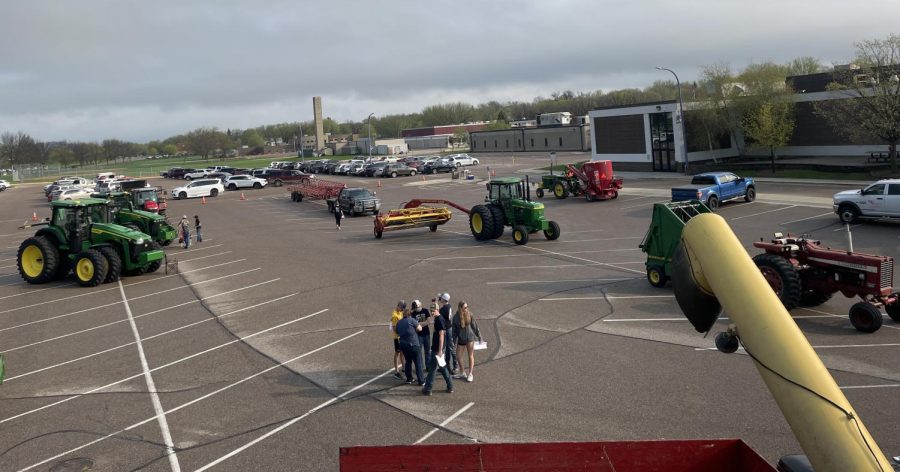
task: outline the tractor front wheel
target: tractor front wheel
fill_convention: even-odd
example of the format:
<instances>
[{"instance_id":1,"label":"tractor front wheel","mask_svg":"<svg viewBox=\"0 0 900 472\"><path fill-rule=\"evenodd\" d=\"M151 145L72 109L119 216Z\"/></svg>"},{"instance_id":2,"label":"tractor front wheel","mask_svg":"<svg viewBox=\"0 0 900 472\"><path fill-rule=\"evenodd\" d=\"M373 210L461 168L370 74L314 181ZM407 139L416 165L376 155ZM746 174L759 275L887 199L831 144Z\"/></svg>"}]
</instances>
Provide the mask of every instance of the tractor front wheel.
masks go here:
<instances>
[{"instance_id":1,"label":"tractor front wheel","mask_svg":"<svg viewBox=\"0 0 900 472\"><path fill-rule=\"evenodd\" d=\"M665 287L668 277L666 276L663 268L658 266L649 266L647 269L647 278L649 283L653 286L659 288Z\"/></svg>"},{"instance_id":2,"label":"tractor front wheel","mask_svg":"<svg viewBox=\"0 0 900 472\"><path fill-rule=\"evenodd\" d=\"M891 304L885 304L885 310L892 320L897 321L895 322L900 322L900 299ZM898 293L894 293L894 297L898 297Z\"/></svg>"},{"instance_id":3,"label":"tractor front wheel","mask_svg":"<svg viewBox=\"0 0 900 472\"><path fill-rule=\"evenodd\" d=\"M74 271L77 281L81 286L90 287L96 286L102 283L106 278L109 266L107 260L99 251L93 249L89 249L78 254L75 259L75 264Z\"/></svg>"},{"instance_id":4,"label":"tractor front wheel","mask_svg":"<svg viewBox=\"0 0 900 472\"><path fill-rule=\"evenodd\" d=\"M27 238L20 246L17 259L19 272L25 281L31 284L42 284L52 280L56 275L60 265L59 252L55 245L48 238L41 236Z\"/></svg>"},{"instance_id":5,"label":"tractor front wheel","mask_svg":"<svg viewBox=\"0 0 900 472\"><path fill-rule=\"evenodd\" d=\"M773 254L765 253L754 256L753 260L762 273L764 277L787 310L791 310L799 305L801 294L801 284L799 274L795 267L785 258Z\"/></svg>"},{"instance_id":6,"label":"tractor front wheel","mask_svg":"<svg viewBox=\"0 0 900 472\"><path fill-rule=\"evenodd\" d=\"M553 190L554 192L554 196L558 199L565 199L568 195L565 185L561 182L557 182L554 186Z\"/></svg>"},{"instance_id":7,"label":"tractor front wheel","mask_svg":"<svg viewBox=\"0 0 900 472\"><path fill-rule=\"evenodd\" d=\"M877 331L881 326L883 322L882 314L878 308L870 303L866 302L859 302L850 307L849 313L850 321L854 328L861 332L870 333Z\"/></svg>"},{"instance_id":8,"label":"tractor front wheel","mask_svg":"<svg viewBox=\"0 0 900 472\"><path fill-rule=\"evenodd\" d=\"M544 192L543 188L538 188L536 191L536 196L539 198L543 198L544 196Z\"/></svg>"},{"instance_id":9,"label":"tractor front wheel","mask_svg":"<svg viewBox=\"0 0 900 472\"><path fill-rule=\"evenodd\" d=\"M514 241L516 245L524 245L528 243L529 234L526 227L521 225L517 225L513 227L513 232L512 236Z\"/></svg>"},{"instance_id":10,"label":"tractor front wheel","mask_svg":"<svg viewBox=\"0 0 900 472\"><path fill-rule=\"evenodd\" d=\"M99 252L106 258L108 266L107 276L104 280L104 283L109 283L118 281L120 278L122 270L122 262L120 257L114 248L106 246L99 248Z\"/></svg>"},{"instance_id":11,"label":"tractor front wheel","mask_svg":"<svg viewBox=\"0 0 900 472\"><path fill-rule=\"evenodd\" d=\"M472 208L470 215L470 230L475 238L480 241L492 239L494 234L493 215L490 209L483 205L477 205Z\"/></svg>"},{"instance_id":12,"label":"tractor front wheel","mask_svg":"<svg viewBox=\"0 0 900 472\"><path fill-rule=\"evenodd\" d=\"M546 239L551 241L559 238L560 234L560 228L557 222L553 221L548 221L548 229L543 231Z\"/></svg>"}]
</instances>

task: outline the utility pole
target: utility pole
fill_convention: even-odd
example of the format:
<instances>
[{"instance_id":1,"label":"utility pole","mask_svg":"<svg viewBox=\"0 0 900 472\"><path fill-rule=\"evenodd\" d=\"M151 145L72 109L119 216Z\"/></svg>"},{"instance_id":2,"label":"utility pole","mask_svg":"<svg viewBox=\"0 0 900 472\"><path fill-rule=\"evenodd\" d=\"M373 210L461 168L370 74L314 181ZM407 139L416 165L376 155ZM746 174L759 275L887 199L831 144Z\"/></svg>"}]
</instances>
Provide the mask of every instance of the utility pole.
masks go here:
<instances>
[{"instance_id":1,"label":"utility pole","mask_svg":"<svg viewBox=\"0 0 900 472\"><path fill-rule=\"evenodd\" d=\"M687 143L687 138L685 128L685 118L684 105L682 97L682 92L679 79L676 73L670 69L657 66L656 70L664 70L672 73L675 78L678 91L678 95L680 114L683 153L684 159L684 170L685 174L689 174L689 161Z\"/></svg>"},{"instance_id":2,"label":"utility pole","mask_svg":"<svg viewBox=\"0 0 900 472\"><path fill-rule=\"evenodd\" d=\"M371 125L371 117L374 116L374 113L370 113L367 118L368 136L367 146L368 150L368 161L371 161L372 155L372 148Z\"/></svg>"}]
</instances>

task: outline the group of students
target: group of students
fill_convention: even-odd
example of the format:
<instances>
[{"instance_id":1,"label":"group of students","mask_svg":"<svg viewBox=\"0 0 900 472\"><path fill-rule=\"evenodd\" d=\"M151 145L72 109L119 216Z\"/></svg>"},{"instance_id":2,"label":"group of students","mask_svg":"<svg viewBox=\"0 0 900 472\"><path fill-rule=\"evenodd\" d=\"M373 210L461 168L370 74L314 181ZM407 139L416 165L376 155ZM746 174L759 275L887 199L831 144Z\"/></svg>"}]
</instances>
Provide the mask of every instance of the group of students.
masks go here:
<instances>
[{"instance_id":1,"label":"group of students","mask_svg":"<svg viewBox=\"0 0 900 472\"><path fill-rule=\"evenodd\" d=\"M474 382L474 353L476 340L481 343L481 334L466 302L459 301L456 312L451 314L450 295L444 292L433 299L428 309L424 308L419 300L413 300L408 308L404 300L399 301L391 317L391 329L394 336L394 355L393 359L394 375L410 384L416 383L423 388L422 394L431 395L436 373L440 372L446 384L446 392L453 393L453 378ZM463 369L463 360L468 357L468 369ZM415 380L413 376L413 367L415 371Z\"/></svg>"},{"instance_id":2,"label":"group of students","mask_svg":"<svg viewBox=\"0 0 900 472\"><path fill-rule=\"evenodd\" d=\"M187 215L183 215L177 229L179 237L179 242L182 247L186 249L190 247L191 239L190 222ZM203 240L201 231L202 227L198 215L194 215L195 222L194 223L194 227L196 235L196 242L201 244Z\"/></svg>"}]
</instances>

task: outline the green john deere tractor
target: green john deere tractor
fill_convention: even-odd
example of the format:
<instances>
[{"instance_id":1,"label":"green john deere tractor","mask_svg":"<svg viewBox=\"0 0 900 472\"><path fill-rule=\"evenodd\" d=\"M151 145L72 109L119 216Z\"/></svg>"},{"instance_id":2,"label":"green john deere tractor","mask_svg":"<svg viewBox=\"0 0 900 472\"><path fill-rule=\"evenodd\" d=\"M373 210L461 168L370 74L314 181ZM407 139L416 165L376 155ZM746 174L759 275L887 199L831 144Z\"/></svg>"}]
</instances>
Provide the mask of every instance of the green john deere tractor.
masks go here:
<instances>
[{"instance_id":1,"label":"green john deere tractor","mask_svg":"<svg viewBox=\"0 0 900 472\"><path fill-rule=\"evenodd\" d=\"M177 231L167 221L165 217L155 213L135 208L133 195L128 192L115 192L106 194L93 194L92 197L107 199L110 208L114 223L149 235L155 241L164 247L177 238Z\"/></svg>"},{"instance_id":2,"label":"green john deere tractor","mask_svg":"<svg viewBox=\"0 0 900 472\"><path fill-rule=\"evenodd\" d=\"M544 215L544 204L537 202L531 202L529 183L517 177L506 177L492 180L487 184L488 196L485 197L485 205L477 205L470 210L470 230L477 240L486 240L499 238L503 233L505 226L511 226L513 241L518 245L523 245L528 242L529 234L542 231L548 240L557 240L560 234L559 225L554 221L547 220Z\"/></svg>"},{"instance_id":3,"label":"green john deere tractor","mask_svg":"<svg viewBox=\"0 0 900 472\"><path fill-rule=\"evenodd\" d=\"M122 273L129 275L155 271L162 265L165 255L159 245L144 233L112 223L108 201L97 199L83 199L70 201L55 201L51 203L52 215L50 220L28 226L46 226L21 244L18 251L17 264L20 273L25 281L32 284L40 284L64 278L70 271L74 272L77 282L83 286L95 286L101 283L117 281Z\"/></svg>"}]
</instances>

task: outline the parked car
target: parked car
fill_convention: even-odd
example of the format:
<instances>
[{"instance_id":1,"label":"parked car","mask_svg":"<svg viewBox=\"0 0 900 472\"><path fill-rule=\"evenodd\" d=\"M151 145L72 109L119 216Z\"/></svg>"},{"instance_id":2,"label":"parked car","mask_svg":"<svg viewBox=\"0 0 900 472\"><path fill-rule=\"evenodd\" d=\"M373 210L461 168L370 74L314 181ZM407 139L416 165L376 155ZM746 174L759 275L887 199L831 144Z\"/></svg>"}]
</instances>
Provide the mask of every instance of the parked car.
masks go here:
<instances>
[{"instance_id":1,"label":"parked car","mask_svg":"<svg viewBox=\"0 0 900 472\"><path fill-rule=\"evenodd\" d=\"M224 184L224 180L233 175L231 174L226 172L220 171L216 171L218 172L211 172L206 175L206 178L216 178L223 182Z\"/></svg>"},{"instance_id":2,"label":"parked car","mask_svg":"<svg viewBox=\"0 0 900 472\"><path fill-rule=\"evenodd\" d=\"M372 177L380 173L381 169L387 165L387 163L381 162L375 162L367 165L362 175L368 177Z\"/></svg>"},{"instance_id":3,"label":"parked car","mask_svg":"<svg viewBox=\"0 0 900 472\"><path fill-rule=\"evenodd\" d=\"M466 166L475 166L479 164L479 160L467 154L453 154L444 157L443 159L453 164L457 167Z\"/></svg>"},{"instance_id":4,"label":"parked car","mask_svg":"<svg viewBox=\"0 0 900 472\"><path fill-rule=\"evenodd\" d=\"M265 178L266 174L273 169L265 168L255 168L250 171L249 174L250 175L254 177Z\"/></svg>"},{"instance_id":5,"label":"parked car","mask_svg":"<svg viewBox=\"0 0 900 472\"><path fill-rule=\"evenodd\" d=\"M208 169L201 169L197 170L193 170L190 172L185 172L183 175L183 179L188 180L192 180L196 179L205 178L211 171Z\"/></svg>"},{"instance_id":6,"label":"parked car","mask_svg":"<svg viewBox=\"0 0 900 472\"><path fill-rule=\"evenodd\" d=\"M10 184L5 180L0 179L0 191L2 191L10 187Z\"/></svg>"},{"instance_id":7,"label":"parked car","mask_svg":"<svg viewBox=\"0 0 900 472\"><path fill-rule=\"evenodd\" d=\"M181 168L175 167L177 168L172 168L167 171L165 177L175 179L183 179L185 174L185 173L192 172L196 171L196 169L190 168Z\"/></svg>"},{"instance_id":8,"label":"parked car","mask_svg":"<svg viewBox=\"0 0 900 472\"><path fill-rule=\"evenodd\" d=\"M399 176L414 176L418 172L414 169L402 163L392 163L384 166L380 171L379 175L381 176L395 178Z\"/></svg>"},{"instance_id":9,"label":"parked car","mask_svg":"<svg viewBox=\"0 0 900 472\"><path fill-rule=\"evenodd\" d=\"M266 179L271 186L279 187L287 183L297 183L314 177L315 176L294 170L272 169L265 176Z\"/></svg>"},{"instance_id":10,"label":"parked car","mask_svg":"<svg viewBox=\"0 0 900 472\"><path fill-rule=\"evenodd\" d=\"M330 160L321 160L311 165L308 170L309 173L316 174L325 173L326 166L329 164Z\"/></svg>"},{"instance_id":11,"label":"parked car","mask_svg":"<svg viewBox=\"0 0 900 472\"><path fill-rule=\"evenodd\" d=\"M833 198L833 209L843 223L853 223L859 218L871 218L886 217L895 218L900 217L900 179L884 179L876 182L862 189L838 192Z\"/></svg>"},{"instance_id":12,"label":"parked car","mask_svg":"<svg viewBox=\"0 0 900 472\"><path fill-rule=\"evenodd\" d=\"M90 198L91 194L93 193L93 189L82 188L72 188L64 190L58 191L60 193L53 192L57 196L52 200L61 200L66 201L86 198Z\"/></svg>"},{"instance_id":13,"label":"parked car","mask_svg":"<svg viewBox=\"0 0 900 472\"><path fill-rule=\"evenodd\" d=\"M250 171L249 169L242 168L228 167L224 167L220 169L219 168L219 172L223 172L227 173L231 175L249 175Z\"/></svg>"},{"instance_id":14,"label":"parked car","mask_svg":"<svg viewBox=\"0 0 900 472\"><path fill-rule=\"evenodd\" d=\"M755 183L752 178L741 177L729 172L713 172L694 175L690 185L671 189L672 201L701 200L713 211L717 210L721 202L742 198L748 202L754 201L756 196Z\"/></svg>"},{"instance_id":15,"label":"parked car","mask_svg":"<svg viewBox=\"0 0 900 472\"><path fill-rule=\"evenodd\" d=\"M265 179L254 177L247 175L235 175L225 179L223 183L224 187L229 190L236 190L242 188L250 188L259 189L267 185L268 182Z\"/></svg>"},{"instance_id":16,"label":"parked car","mask_svg":"<svg viewBox=\"0 0 900 472\"><path fill-rule=\"evenodd\" d=\"M224 192L224 187L219 179L199 179L181 187L177 187L171 191L172 196L178 199L192 198L206 196L215 197L220 193Z\"/></svg>"},{"instance_id":17,"label":"parked car","mask_svg":"<svg viewBox=\"0 0 900 472\"><path fill-rule=\"evenodd\" d=\"M438 159L425 164L421 171L424 173L432 174L443 173L448 173L456 170L458 166L454 163L451 162L444 159Z\"/></svg>"}]
</instances>

